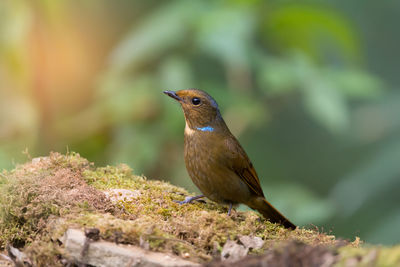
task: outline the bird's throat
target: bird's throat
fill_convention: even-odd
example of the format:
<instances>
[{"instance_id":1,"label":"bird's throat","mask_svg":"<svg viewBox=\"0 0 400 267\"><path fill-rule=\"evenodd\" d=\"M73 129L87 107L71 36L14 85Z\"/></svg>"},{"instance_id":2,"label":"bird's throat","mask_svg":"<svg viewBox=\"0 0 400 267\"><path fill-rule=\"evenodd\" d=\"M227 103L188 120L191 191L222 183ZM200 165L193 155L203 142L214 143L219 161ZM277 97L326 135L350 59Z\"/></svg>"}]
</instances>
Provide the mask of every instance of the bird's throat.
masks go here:
<instances>
[{"instance_id":1,"label":"bird's throat","mask_svg":"<svg viewBox=\"0 0 400 267\"><path fill-rule=\"evenodd\" d=\"M204 132L213 132L214 130L214 128L210 126L207 126L203 127L196 127L197 130Z\"/></svg>"},{"instance_id":2,"label":"bird's throat","mask_svg":"<svg viewBox=\"0 0 400 267\"><path fill-rule=\"evenodd\" d=\"M191 129L188 124L187 122L185 128L184 134L185 132L185 135L190 136L192 136L195 132L195 130Z\"/></svg>"},{"instance_id":3,"label":"bird's throat","mask_svg":"<svg viewBox=\"0 0 400 267\"><path fill-rule=\"evenodd\" d=\"M214 128L210 126L200 127L195 127L194 129L190 128L190 127L187 122L185 128L185 134L190 136L194 134L196 131L205 132L213 132L215 130Z\"/></svg>"}]
</instances>

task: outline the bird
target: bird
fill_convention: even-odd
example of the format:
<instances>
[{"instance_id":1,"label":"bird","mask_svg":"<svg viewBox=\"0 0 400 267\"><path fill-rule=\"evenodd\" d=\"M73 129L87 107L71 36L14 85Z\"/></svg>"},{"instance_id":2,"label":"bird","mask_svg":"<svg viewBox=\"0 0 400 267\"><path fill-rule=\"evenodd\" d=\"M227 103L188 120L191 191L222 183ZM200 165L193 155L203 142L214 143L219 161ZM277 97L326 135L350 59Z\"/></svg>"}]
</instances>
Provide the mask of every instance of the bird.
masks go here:
<instances>
[{"instance_id":1,"label":"bird","mask_svg":"<svg viewBox=\"0 0 400 267\"><path fill-rule=\"evenodd\" d=\"M192 197L186 197L184 201L176 201L182 205L204 197L221 204L229 205L228 217L231 213L232 207L242 203L259 212L268 220L273 223L278 223L289 229L296 229L295 225L284 216L266 200L257 174L253 165L242 146L229 129L221 115L217 102L207 92L197 89L187 89L176 91L164 91L165 94L179 102L183 111L185 120L184 139L184 158L187 171L193 182L203 194Z\"/></svg>"}]
</instances>

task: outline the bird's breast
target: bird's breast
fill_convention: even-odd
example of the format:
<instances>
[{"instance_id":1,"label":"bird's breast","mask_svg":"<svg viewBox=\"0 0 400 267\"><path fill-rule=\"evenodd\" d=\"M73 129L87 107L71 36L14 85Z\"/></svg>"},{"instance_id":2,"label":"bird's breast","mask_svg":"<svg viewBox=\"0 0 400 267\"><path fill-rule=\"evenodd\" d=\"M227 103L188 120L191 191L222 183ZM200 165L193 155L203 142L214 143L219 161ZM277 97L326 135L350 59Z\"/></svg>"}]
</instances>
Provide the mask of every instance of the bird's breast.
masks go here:
<instances>
[{"instance_id":1,"label":"bird's breast","mask_svg":"<svg viewBox=\"0 0 400 267\"><path fill-rule=\"evenodd\" d=\"M196 129L192 129L186 126L184 140L184 157L187 170L189 175L197 187L206 195L210 195L211 186L213 177L213 174L218 166L217 149L218 143L219 143L216 137L216 133L210 132L204 132Z\"/></svg>"},{"instance_id":2,"label":"bird's breast","mask_svg":"<svg viewBox=\"0 0 400 267\"><path fill-rule=\"evenodd\" d=\"M218 145L218 141L215 137L215 133L208 132L204 132L197 130L192 129L186 126L185 130L184 143L184 155L189 174L192 176L193 173L197 174L201 172L211 164L216 161L214 147Z\"/></svg>"},{"instance_id":3,"label":"bird's breast","mask_svg":"<svg viewBox=\"0 0 400 267\"><path fill-rule=\"evenodd\" d=\"M228 203L238 203L237 196L241 199L246 198L249 193L247 185L240 180L235 173L230 170L228 162L230 158L226 156L226 148L224 135L218 132L195 130L186 126L185 130L184 147L184 157L187 170L189 175L194 183L205 196L217 202Z\"/></svg>"}]
</instances>

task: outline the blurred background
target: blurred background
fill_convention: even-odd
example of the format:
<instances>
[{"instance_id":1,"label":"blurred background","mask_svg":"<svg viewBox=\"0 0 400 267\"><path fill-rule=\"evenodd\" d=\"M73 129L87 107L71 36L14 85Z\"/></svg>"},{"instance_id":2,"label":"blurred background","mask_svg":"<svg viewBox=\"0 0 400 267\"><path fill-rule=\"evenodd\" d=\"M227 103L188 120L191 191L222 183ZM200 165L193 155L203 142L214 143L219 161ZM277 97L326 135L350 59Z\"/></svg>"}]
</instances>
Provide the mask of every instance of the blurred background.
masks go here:
<instances>
[{"instance_id":1,"label":"blurred background","mask_svg":"<svg viewBox=\"0 0 400 267\"><path fill-rule=\"evenodd\" d=\"M49 0L24 1L2 0L0 4L0 168L11 169L17 164L27 160L27 154L36 157L54 151L75 151L99 165L127 163L138 173L153 179L163 179L196 191L185 170L183 158L183 115L178 104L164 95L161 91L195 88L206 90L217 100L227 123L247 151L259 174L267 199L297 224L307 226L317 225L323 230L352 240L356 235L369 242L388 244L400 242L400 66L399 1L345 1L295 1L283 0L189 1L89 0L85 1Z\"/></svg>"}]
</instances>

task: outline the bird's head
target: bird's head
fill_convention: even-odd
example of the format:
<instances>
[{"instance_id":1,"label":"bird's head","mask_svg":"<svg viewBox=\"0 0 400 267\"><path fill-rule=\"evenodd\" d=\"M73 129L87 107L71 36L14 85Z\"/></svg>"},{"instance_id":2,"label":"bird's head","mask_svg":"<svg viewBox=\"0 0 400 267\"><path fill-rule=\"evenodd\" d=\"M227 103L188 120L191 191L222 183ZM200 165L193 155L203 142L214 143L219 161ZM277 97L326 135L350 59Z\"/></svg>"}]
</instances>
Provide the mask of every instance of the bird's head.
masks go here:
<instances>
[{"instance_id":1,"label":"bird's head","mask_svg":"<svg viewBox=\"0 0 400 267\"><path fill-rule=\"evenodd\" d=\"M186 89L188 90L170 91L164 91L164 93L178 101L180 103L184 113L186 122L188 126L192 129L196 128L201 127L211 126L218 122L222 120L218 106L215 100L209 95L205 92L201 90L195 89Z\"/></svg>"}]
</instances>

